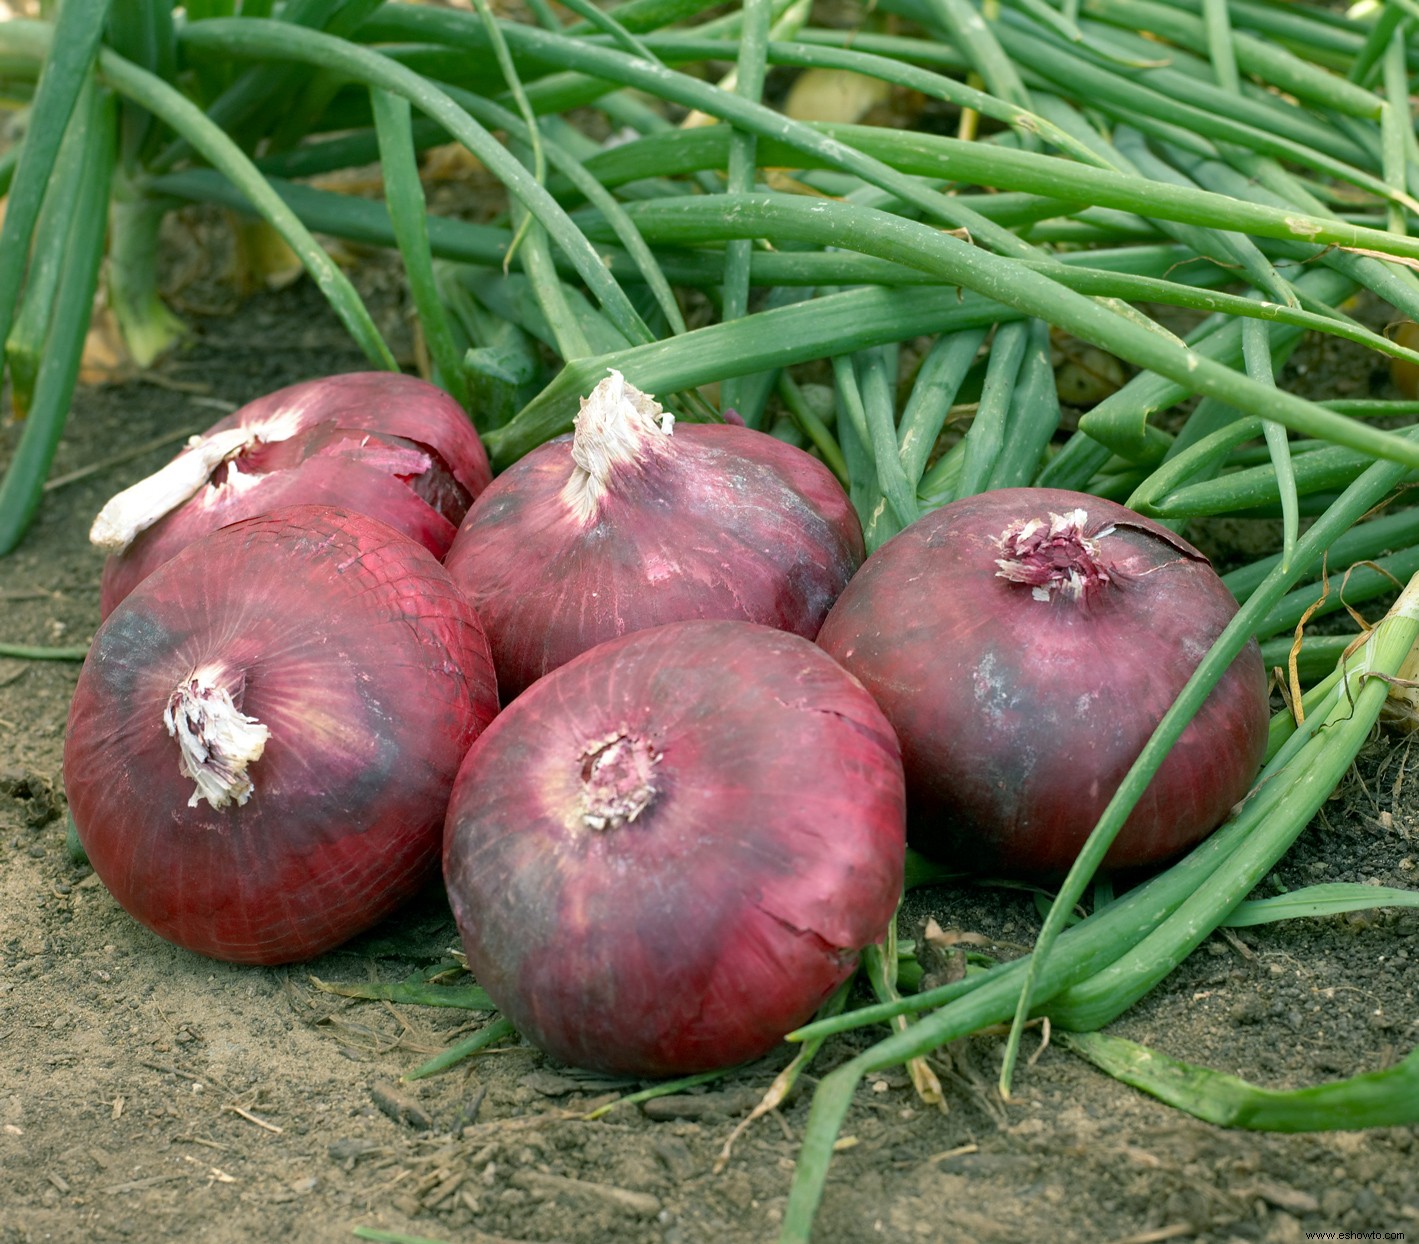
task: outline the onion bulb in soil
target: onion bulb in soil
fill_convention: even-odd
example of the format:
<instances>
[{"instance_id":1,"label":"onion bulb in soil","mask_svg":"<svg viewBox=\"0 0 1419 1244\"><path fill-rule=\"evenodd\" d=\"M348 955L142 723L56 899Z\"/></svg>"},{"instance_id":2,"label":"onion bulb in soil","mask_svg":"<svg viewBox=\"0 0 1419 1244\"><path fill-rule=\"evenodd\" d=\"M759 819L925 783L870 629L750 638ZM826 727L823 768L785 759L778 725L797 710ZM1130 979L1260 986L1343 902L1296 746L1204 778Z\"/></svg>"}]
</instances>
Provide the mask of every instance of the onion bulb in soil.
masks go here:
<instances>
[{"instance_id":1,"label":"onion bulb in soil","mask_svg":"<svg viewBox=\"0 0 1419 1244\"><path fill-rule=\"evenodd\" d=\"M189 950L230 961L271 964L311 958L378 922L437 872L447 797L466 749L497 711L490 652L476 616L432 553L378 520L329 507L301 506L238 522L192 543L139 584L100 627L79 678L69 715L64 757L65 786L79 839L99 877L123 907L154 932Z\"/></svg>"},{"instance_id":2,"label":"onion bulb in soil","mask_svg":"<svg viewBox=\"0 0 1419 1244\"><path fill-rule=\"evenodd\" d=\"M147 574L197 537L234 521L291 504L331 504L379 518L419 542L442 559L472 501L487 485L492 475L482 443L463 409L445 391L415 377L386 372L340 374L289 386L252 402L210 427L164 468L112 498L95 519L90 540L110 553L102 577L100 608L103 617Z\"/></svg>"},{"instance_id":3,"label":"onion bulb in soil","mask_svg":"<svg viewBox=\"0 0 1419 1244\"><path fill-rule=\"evenodd\" d=\"M861 686L808 640L744 621L692 621L649 628L600 645L543 678L502 712L467 755L450 802L444 845L445 880L472 972L521 1034L563 1062L617 1074L661 1076L727 1067L765 1054L852 973L860 949L883 938L904 881L904 788L897 743L883 715Z\"/></svg>"},{"instance_id":4,"label":"onion bulb in soil","mask_svg":"<svg viewBox=\"0 0 1419 1244\"><path fill-rule=\"evenodd\" d=\"M500 475L469 512L446 559L447 567L472 600L487 628L505 704L537 678L598 643L652 625L701 617L758 622L813 638L829 607L864 558L861 525L844 491L827 467L801 450L743 426L675 424L659 405L613 370L582 403L574 434L540 446Z\"/></svg>"},{"instance_id":5,"label":"onion bulb in soil","mask_svg":"<svg viewBox=\"0 0 1419 1244\"><path fill-rule=\"evenodd\" d=\"M1062 490L1014 488L967 497L926 515L875 551L840 598L819 634L819 644L866 684L898 731L908 780L910 840L923 854L982 869L1021 874L1057 874L1067 869L1166 710L1235 612L1237 604L1203 555L1172 532L1114 502ZM1253 640L1233 662L1170 753L1118 835L1104 862L1110 869L1152 864L1177 854L1212 831L1247 790L1259 767L1268 734L1268 696L1263 662Z\"/></svg>"}]
</instances>

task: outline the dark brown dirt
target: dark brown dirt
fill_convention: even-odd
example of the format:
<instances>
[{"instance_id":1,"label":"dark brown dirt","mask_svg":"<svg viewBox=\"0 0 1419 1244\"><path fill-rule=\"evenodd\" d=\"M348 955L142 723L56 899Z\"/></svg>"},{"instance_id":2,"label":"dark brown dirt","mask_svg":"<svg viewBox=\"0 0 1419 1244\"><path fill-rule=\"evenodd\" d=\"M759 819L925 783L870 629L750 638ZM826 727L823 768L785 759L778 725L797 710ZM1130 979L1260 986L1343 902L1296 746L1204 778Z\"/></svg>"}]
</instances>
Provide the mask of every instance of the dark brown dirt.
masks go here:
<instances>
[{"instance_id":1,"label":"dark brown dirt","mask_svg":"<svg viewBox=\"0 0 1419 1244\"><path fill-rule=\"evenodd\" d=\"M350 999L317 990L312 981L395 980L444 956L457 937L438 890L375 932L309 966L262 970L214 963L168 946L134 923L66 852L60 755L75 663L0 660L0 1241L346 1241L360 1225L438 1240L757 1244L776 1236L807 1111L807 1093L746 1130L722 1172L715 1159L782 1059L688 1095L585 1120L586 1111L625 1089L552 1064L526 1045L502 1047L432 1079L400 1086L397 1077L487 1020L464 1012ZM1008 1105L993 1093L1001 1039L981 1035L942 1053L949 1108L923 1107L903 1072L869 1078L850 1113L815 1237L826 1244L872 1241L1302 1241L1311 1232L1362 1232L1377 1240L1419 1235L1419 1128L1284 1137L1223 1130L1186 1117L1107 1078L1054 1045L1019 1073ZM1419 1041L1419 913L1387 911L1218 934L1112 1029L1178 1056L1275 1086L1297 1086L1393 1064ZM0 565L0 641L84 645L97 626L100 558L85 542L89 521L107 496L162 464L172 446L117 462L120 452L164 434L201 429L231 407L295 379L363 365L317 295L303 283L217 319L192 316L195 338L150 381L81 391L56 463L56 476L108 463L52 490L23 548ZM1419 806L1407 744L1378 740L1277 873L1286 885L1346 880L1415 887ZM1028 943L1039 924L1030 895L961 885L918 891L905 917ZM880 1033L830 1041L812 1071L819 1076ZM8 460L16 431L0 438L0 464Z\"/></svg>"}]
</instances>

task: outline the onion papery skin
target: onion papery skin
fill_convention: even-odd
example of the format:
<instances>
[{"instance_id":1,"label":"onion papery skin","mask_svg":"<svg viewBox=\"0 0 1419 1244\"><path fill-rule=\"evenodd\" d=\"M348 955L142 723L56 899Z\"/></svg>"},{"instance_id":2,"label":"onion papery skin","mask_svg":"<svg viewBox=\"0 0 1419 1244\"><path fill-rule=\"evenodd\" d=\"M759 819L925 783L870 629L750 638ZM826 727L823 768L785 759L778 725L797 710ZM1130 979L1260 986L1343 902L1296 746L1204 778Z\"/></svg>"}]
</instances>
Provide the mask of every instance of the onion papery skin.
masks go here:
<instances>
[{"instance_id":1,"label":"onion papery skin","mask_svg":"<svg viewBox=\"0 0 1419 1244\"><path fill-rule=\"evenodd\" d=\"M357 510L390 524L443 559L472 501L492 479L487 455L468 416L448 393L418 378L389 372L360 372L333 376L288 386L252 402L214 424L202 435L205 440L238 428L273 437L248 446L214 469L207 483L185 502L139 533L127 547L107 558L101 582L100 609L103 618L139 581L193 540L226 524L292 504L322 504ZM197 452L190 446L179 457Z\"/></svg>"},{"instance_id":2,"label":"onion papery skin","mask_svg":"<svg viewBox=\"0 0 1419 1244\"><path fill-rule=\"evenodd\" d=\"M79 838L98 876L126 911L156 933L187 950L232 962L272 964L312 958L368 928L408 898L437 871L447 797L466 750L497 711L490 652L477 617L432 553L368 515L305 505L238 522L194 542L144 579L98 629L71 703L64 757L65 786ZM251 796L218 808L194 799L194 781L180 772L179 749L162 721L175 687L203 667L221 669L238 692L240 710L270 730L263 752L250 766Z\"/></svg>"},{"instance_id":3,"label":"onion papery skin","mask_svg":"<svg viewBox=\"0 0 1419 1244\"><path fill-rule=\"evenodd\" d=\"M862 687L808 640L743 621L692 621L649 628L600 645L549 674L508 706L468 752L450 802L444 849L445 880L472 972L522 1035L562 1062L617 1074L666 1076L726 1067L763 1055L813 1011L854 968L860 949L883 938L903 881L905 794L897 743L888 723ZM610 788L621 790L620 817L606 815L592 761L625 746L624 765L608 765Z\"/></svg>"},{"instance_id":4,"label":"onion papery skin","mask_svg":"<svg viewBox=\"0 0 1419 1244\"><path fill-rule=\"evenodd\" d=\"M475 605L488 630L504 704L546 673L601 642L642 628L690 619L729 619L760 623L813 639L829 608L865 557L861 524L840 484L826 467L808 454L758 431L729 424L678 424L635 461L614 462L594 516L586 517L566 501L568 485L578 470L570 435L542 445L502 473L471 508L444 562Z\"/></svg>"},{"instance_id":5,"label":"onion papery skin","mask_svg":"<svg viewBox=\"0 0 1419 1244\"><path fill-rule=\"evenodd\" d=\"M923 517L876 550L837 602L817 638L820 645L865 683L892 722L901 741L909 791L909 840L924 854L968 868L1014 875L1058 875L1068 869L1146 741L1236 609L1235 601L1201 553L1167 529L1113 502L1062 490L1017 488L965 497ZM1207 836L1247 792L1265 751L1269 713L1266 675L1254 640L1235 659L1166 759L1112 844L1104 867L1122 869L1158 864ZM1076 599L1006 577L1008 556L999 540L1016 523L1067 515L1082 509L1106 577Z\"/></svg>"}]
</instances>

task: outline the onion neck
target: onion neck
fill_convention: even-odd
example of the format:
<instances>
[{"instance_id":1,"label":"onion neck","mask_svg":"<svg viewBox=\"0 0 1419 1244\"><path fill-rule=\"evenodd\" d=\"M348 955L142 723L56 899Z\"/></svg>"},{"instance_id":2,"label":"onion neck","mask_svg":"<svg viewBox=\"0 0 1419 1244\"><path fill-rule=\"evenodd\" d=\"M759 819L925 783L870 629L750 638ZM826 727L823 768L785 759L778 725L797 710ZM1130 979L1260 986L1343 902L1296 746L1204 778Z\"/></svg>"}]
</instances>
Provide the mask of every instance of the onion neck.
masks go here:
<instances>
[{"instance_id":1,"label":"onion neck","mask_svg":"<svg viewBox=\"0 0 1419 1244\"><path fill-rule=\"evenodd\" d=\"M195 788L187 806L196 807L203 798L215 809L224 808L228 803L245 804L254 790L247 768L261 757L271 731L255 718L241 713L239 704L244 688L244 676L239 674L233 680L226 669L218 664L198 667L173 690L162 718L169 735L177 741L180 753L179 772L194 781ZM234 693L226 685L235 682Z\"/></svg>"},{"instance_id":2,"label":"onion neck","mask_svg":"<svg viewBox=\"0 0 1419 1244\"><path fill-rule=\"evenodd\" d=\"M576 518L583 523L594 520L617 468L640 466L650 456L665 451L673 434L674 419L655 399L627 382L621 373L613 369L581 403L571 447L573 469L561 495Z\"/></svg>"},{"instance_id":3,"label":"onion neck","mask_svg":"<svg viewBox=\"0 0 1419 1244\"><path fill-rule=\"evenodd\" d=\"M1047 602L1059 598L1086 604L1104 591L1116 578L1111 564L1102 557L1098 540L1115 530L1111 524L1089 533L1087 512L1080 507L1063 515L1051 513L1048 522L1041 519L1019 520L1007 527L995 541L1002 555L996 560L998 576L1030 587L1034 599Z\"/></svg>"},{"instance_id":4,"label":"onion neck","mask_svg":"<svg viewBox=\"0 0 1419 1244\"><path fill-rule=\"evenodd\" d=\"M100 511L91 527L90 542L110 553L122 553L137 536L199 493L210 481L217 468L256 445L289 439L299 428L299 409L282 409L263 421L190 438L184 451L158 471L112 497Z\"/></svg>"},{"instance_id":5,"label":"onion neck","mask_svg":"<svg viewBox=\"0 0 1419 1244\"><path fill-rule=\"evenodd\" d=\"M654 767L662 757L644 737L621 731L586 746L581 755L581 821L586 828L598 832L615 829L636 819L652 802L657 792L654 776Z\"/></svg>"}]
</instances>

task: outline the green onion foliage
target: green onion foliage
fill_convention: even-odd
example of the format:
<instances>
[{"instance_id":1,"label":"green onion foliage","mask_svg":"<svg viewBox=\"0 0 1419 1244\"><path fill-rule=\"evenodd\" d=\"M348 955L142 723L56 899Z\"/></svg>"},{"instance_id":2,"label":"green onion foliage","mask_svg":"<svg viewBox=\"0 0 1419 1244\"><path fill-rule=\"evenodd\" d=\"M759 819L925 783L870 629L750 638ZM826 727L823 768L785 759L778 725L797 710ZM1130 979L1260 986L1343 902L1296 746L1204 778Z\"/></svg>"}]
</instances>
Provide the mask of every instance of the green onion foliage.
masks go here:
<instances>
[{"instance_id":1,"label":"green onion foliage","mask_svg":"<svg viewBox=\"0 0 1419 1244\"><path fill-rule=\"evenodd\" d=\"M536 23L498 18L483 2L461 9L361 0L291 0L283 5L66 0L55 19L0 22L0 54L30 112L21 145L0 162L9 200L0 242L0 339L21 431L0 484L0 556L24 539L64 426L97 285L106 295L140 365L181 346L181 327L160 301L156 250L163 216L185 203L213 203L263 219L286 240L374 368L398 366L357 292L318 237L384 247L401 257L434 379L466 406L499 469L570 426L579 398L613 366L688 419L739 418L818 454L848 488L873 548L932 508L985 488L1041 482L1123 500L1186 533L1214 517L1278 519L1275 546L1226 574L1242 608L1156 732L1058 893L1032 955L926 995L910 995L824 1020L836 1029L919 1016L821 1082L782 1235L806 1241L839 1125L861 1073L919 1057L944 1040L1013 1018L1001 1086L1008 1089L1022 1022L1036 1013L1081 1030L1107 1022L1221 924L1344 909L1356 896L1324 894L1238 907L1349 765L1385 688L1414 635L1411 603L1364 636L1340 610L1366 601L1373 617L1419 569L1418 446L1413 395L1297 392L1290 359L1320 337L1368 355L1376 373L1419 355L1385 335L1386 322L1419 318L1419 154L1409 109L1419 58L1410 1L1339 11L1311 0L1276 6L1249 0L880 0L826 16L804 0L752 0L728 8L694 0L613 0L533 7ZM1075 925L1069 921L1113 835L1220 672L1252 635L1302 695L1303 723L1278 716L1265 779L1232 823L1171 870ZM776 101L806 71L862 74L885 85L889 117L790 116ZM421 157L450 142L467 149L501 188L472 219L429 212ZM1083 400L1055 376L1056 354L1084 354L1118 377ZM378 162L384 195L355 198L313 178Z\"/></svg>"}]
</instances>

